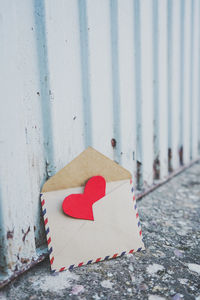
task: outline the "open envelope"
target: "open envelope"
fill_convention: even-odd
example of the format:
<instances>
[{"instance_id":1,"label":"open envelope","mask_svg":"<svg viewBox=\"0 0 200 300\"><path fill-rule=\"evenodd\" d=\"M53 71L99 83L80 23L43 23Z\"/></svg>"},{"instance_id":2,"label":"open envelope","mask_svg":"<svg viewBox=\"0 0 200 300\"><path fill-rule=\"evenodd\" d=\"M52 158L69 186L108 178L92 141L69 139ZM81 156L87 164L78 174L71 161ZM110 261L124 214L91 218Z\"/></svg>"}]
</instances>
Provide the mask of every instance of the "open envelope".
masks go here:
<instances>
[{"instance_id":1,"label":"open envelope","mask_svg":"<svg viewBox=\"0 0 200 300\"><path fill-rule=\"evenodd\" d=\"M52 271L62 271L66 269L73 269L74 267L89 264L135 252L144 249L144 245L142 239L142 233L132 183L131 174L126 170L111 160L95 150L89 147L76 158L44 184L41 196L42 209L43 213L51 266ZM92 205L94 221L81 219L73 218L63 213L62 206L63 200L68 196L72 194L80 194L84 192L84 187L87 181L92 177L98 175L102 175L106 181L106 195Z\"/></svg>"}]
</instances>

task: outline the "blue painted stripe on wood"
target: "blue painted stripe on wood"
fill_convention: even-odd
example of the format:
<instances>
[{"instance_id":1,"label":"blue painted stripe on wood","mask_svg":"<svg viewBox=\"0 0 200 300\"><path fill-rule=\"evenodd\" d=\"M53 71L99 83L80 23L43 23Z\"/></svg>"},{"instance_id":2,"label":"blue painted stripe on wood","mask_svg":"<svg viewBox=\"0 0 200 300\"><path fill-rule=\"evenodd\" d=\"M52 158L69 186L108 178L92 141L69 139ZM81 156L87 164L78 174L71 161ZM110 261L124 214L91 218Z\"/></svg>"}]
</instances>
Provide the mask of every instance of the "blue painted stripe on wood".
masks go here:
<instances>
[{"instance_id":1,"label":"blue painted stripe on wood","mask_svg":"<svg viewBox=\"0 0 200 300\"><path fill-rule=\"evenodd\" d=\"M45 232L46 232L46 236L49 232L49 227L48 227Z\"/></svg>"},{"instance_id":2,"label":"blue painted stripe on wood","mask_svg":"<svg viewBox=\"0 0 200 300\"><path fill-rule=\"evenodd\" d=\"M198 109L198 153L200 156L200 104L199 102ZM198 82L200 82L200 56L199 54L198 61ZM198 18L199 20L199 29L200 27L200 4L199 6ZM200 54L200 30L199 32L199 37L198 35L199 44L198 42L199 48L198 50ZM200 99L200 83L198 86L198 99Z\"/></svg>"},{"instance_id":3,"label":"blue painted stripe on wood","mask_svg":"<svg viewBox=\"0 0 200 300\"><path fill-rule=\"evenodd\" d=\"M46 209L42 210L43 217L46 213Z\"/></svg>"},{"instance_id":4,"label":"blue painted stripe on wood","mask_svg":"<svg viewBox=\"0 0 200 300\"><path fill-rule=\"evenodd\" d=\"M50 90L49 75L49 68L48 55L46 33L46 25L45 6L44 2L39 0L35 0L33 3L34 7L34 12L33 14L35 19L36 47L37 55L36 55L39 80L39 93L38 97L40 97L40 101L38 100L41 106L42 126L41 126L43 134L45 155L46 166L45 171L46 169L46 178L43 179L43 183L51 176L55 173L53 138L52 122L51 111Z\"/></svg>"},{"instance_id":5,"label":"blue painted stripe on wood","mask_svg":"<svg viewBox=\"0 0 200 300\"><path fill-rule=\"evenodd\" d=\"M141 163L143 161L142 144L142 110L141 105L142 101L141 86L141 41L140 14L140 2L139 0L135 0L134 3L134 13L133 11L134 19L134 25L135 57L135 74L138 76L135 76L135 82L136 104L136 137L137 141L136 146L136 161L140 162ZM140 164L140 176L138 176L137 188L138 187L139 189L142 185L143 180L142 171L142 165Z\"/></svg>"},{"instance_id":6,"label":"blue painted stripe on wood","mask_svg":"<svg viewBox=\"0 0 200 300\"><path fill-rule=\"evenodd\" d=\"M184 84L184 51L184 33L185 15L185 0L182 0L180 4L181 5L180 10L181 8L180 27L180 47L181 51L180 56L180 106L179 104L180 112L180 117L179 115L180 121L180 146L183 146L183 133L184 123L183 125L184 120L183 115L184 97L184 89L185 91ZM183 150L184 152L184 149Z\"/></svg>"},{"instance_id":7,"label":"blue painted stripe on wood","mask_svg":"<svg viewBox=\"0 0 200 300\"><path fill-rule=\"evenodd\" d=\"M154 140L153 138L154 146L154 159L157 159L159 155L159 103L160 103L158 98L159 92L159 78L158 71L159 73L158 66L158 2L159 1L155 0L153 2L153 102L154 114L153 118L154 122Z\"/></svg>"},{"instance_id":8,"label":"blue painted stripe on wood","mask_svg":"<svg viewBox=\"0 0 200 300\"><path fill-rule=\"evenodd\" d=\"M119 164L121 161L121 135L120 108L120 103L119 72L119 68L118 37L118 7L117 0L110 0L110 17L111 27L110 25L111 33L111 49L112 53L111 57L112 63L112 83L113 105L113 113L114 129L113 127L114 133L114 137L117 141L116 146L114 149L114 160L118 162Z\"/></svg>"},{"instance_id":9,"label":"blue painted stripe on wood","mask_svg":"<svg viewBox=\"0 0 200 300\"><path fill-rule=\"evenodd\" d=\"M193 105L194 102L193 97L194 96L193 89L193 65L194 63L193 56L194 42L193 44L194 36L194 0L191 0L191 18L190 39L191 50L190 57L190 107L189 105L190 109L190 157L191 161L193 159L192 155L193 149L193 117L192 119Z\"/></svg>"},{"instance_id":10,"label":"blue painted stripe on wood","mask_svg":"<svg viewBox=\"0 0 200 300\"><path fill-rule=\"evenodd\" d=\"M82 86L83 98L83 108L84 120L85 142L85 147L91 146L92 145L91 120L91 98L90 89L89 68L89 59L88 38L88 31L87 14L87 10L86 1L84 0L78 0L79 17L80 39L80 45L81 67Z\"/></svg>"},{"instance_id":11,"label":"blue painted stripe on wood","mask_svg":"<svg viewBox=\"0 0 200 300\"><path fill-rule=\"evenodd\" d=\"M52 246L48 251L49 254L51 254L53 250Z\"/></svg>"},{"instance_id":12,"label":"blue painted stripe on wood","mask_svg":"<svg viewBox=\"0 0 200 300\"><path fill-rule=\"evenodd\" d=\"M120 256L124 256L126 253L126 251L122 252Z\"/></svg>"},{"instance_id":13,"label":"blue painted stripe on wood","mask_svg":"<svg viewBox=\"0 0 200 300\"><path fill-rule=\"evenodd\" d=\"M173 20L172 15L172 1L170 0L168 0L168 5L167 10L168 8L168 14L167 18L168 18L167 22L168 32L167 30L168 49L168 147L171 148L172 146L172 117L171 119L172 113L172 96L171 89L172 85L171 81L172 75L172 24Z\"/></svg>"}]
</instances>

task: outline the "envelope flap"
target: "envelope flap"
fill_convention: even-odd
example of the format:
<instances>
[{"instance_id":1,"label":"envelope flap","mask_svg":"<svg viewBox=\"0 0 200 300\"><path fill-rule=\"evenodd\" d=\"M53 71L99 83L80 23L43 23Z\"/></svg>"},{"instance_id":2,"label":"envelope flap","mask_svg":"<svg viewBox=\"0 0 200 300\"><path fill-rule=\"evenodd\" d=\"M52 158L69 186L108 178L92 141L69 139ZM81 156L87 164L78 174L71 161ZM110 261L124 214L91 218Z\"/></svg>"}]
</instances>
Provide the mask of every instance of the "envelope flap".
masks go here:
<instances>
[{"instance_id":1,"label":"envelope flap","mask_svg":"<svg viewBox=\"0 0 200 300\"><path fill-rule=\"evenodd\" d=\"M42 192L47 192L76 187L80 186L84 186L87 180L93 176L100 175L104 177L107 182L123 180L131 178L131 173L110 159L94 149L89 147L67 165L47 181L42 188Z\"/></svg>"}]
</instances>

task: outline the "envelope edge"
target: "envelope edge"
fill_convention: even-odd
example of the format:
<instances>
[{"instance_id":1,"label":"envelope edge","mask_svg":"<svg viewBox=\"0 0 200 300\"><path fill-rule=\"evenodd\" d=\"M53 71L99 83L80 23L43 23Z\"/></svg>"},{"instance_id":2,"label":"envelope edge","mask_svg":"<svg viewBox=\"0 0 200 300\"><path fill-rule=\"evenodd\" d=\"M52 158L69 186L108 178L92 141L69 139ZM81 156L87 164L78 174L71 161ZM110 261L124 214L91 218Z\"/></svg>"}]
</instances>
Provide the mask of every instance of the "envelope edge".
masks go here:
<instances>
[{"instance_id":1,"label":"envelope edge","mask_svg":"<svg viewBox=\"0 0 200 300\"><path fill-rule=\"evenodd\" d=\"M53 249L51 242L50 230L48 226L48 218L46 215L47 213L45 204L45 200L46 199L42 198L43 193L40 194L42 208L42 212L44 220L46 237L47 237L47 241L48 251L51 268L51 272L55 273L56 272L61 272L67 270L73 270L74 268L83 266L91 264L116 258L126 255L145 250L145 247L143 241L141 226L138 213L135 195L135 193L133 197L133 201L135 202L134 207L136 213L136 217L138 220L139 234L141 236L141 240L143 244L143 247L140 247L136 250L133 249L124 251L120 254L116 253L112 255L109 255L104 258L99 258L91 260L90 259L87 263L81 262L77 265L73 264L67 267L62 267L59 269L53 269L53 264L54 260ZM133 192L134 194L134 188L132 184L132 178L130 180L132 194Z\"/></svg>"}]
</instances>

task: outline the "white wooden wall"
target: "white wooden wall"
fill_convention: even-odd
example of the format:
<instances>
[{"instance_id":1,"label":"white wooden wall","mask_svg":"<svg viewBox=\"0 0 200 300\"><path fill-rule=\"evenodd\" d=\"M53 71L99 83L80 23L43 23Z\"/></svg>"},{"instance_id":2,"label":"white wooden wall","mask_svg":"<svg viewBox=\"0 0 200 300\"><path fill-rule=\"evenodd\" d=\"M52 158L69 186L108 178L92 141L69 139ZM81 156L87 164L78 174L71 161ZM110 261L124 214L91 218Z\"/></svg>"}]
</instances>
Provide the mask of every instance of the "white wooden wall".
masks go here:
<instances>
[{"instance_id":1,"label":"white wooden wall","mask_svg":"<svg viewBox=\"0 0 200 300\"><path fill-rule=\"evenodd\" d=\"M47 178L59 170L90 145L121 164L132 172L137 187L143 191L152 186L156 180L165 180L170 172L179 169L181 164L187 164L198 158L200 139L200 0L76 0L32 0L0 0L0 83L1 89L0 134L0 268L4 279L29 266L31 262L38 259L45 241L39 197L41 187Z\"/></svg>"}]
</instances>

